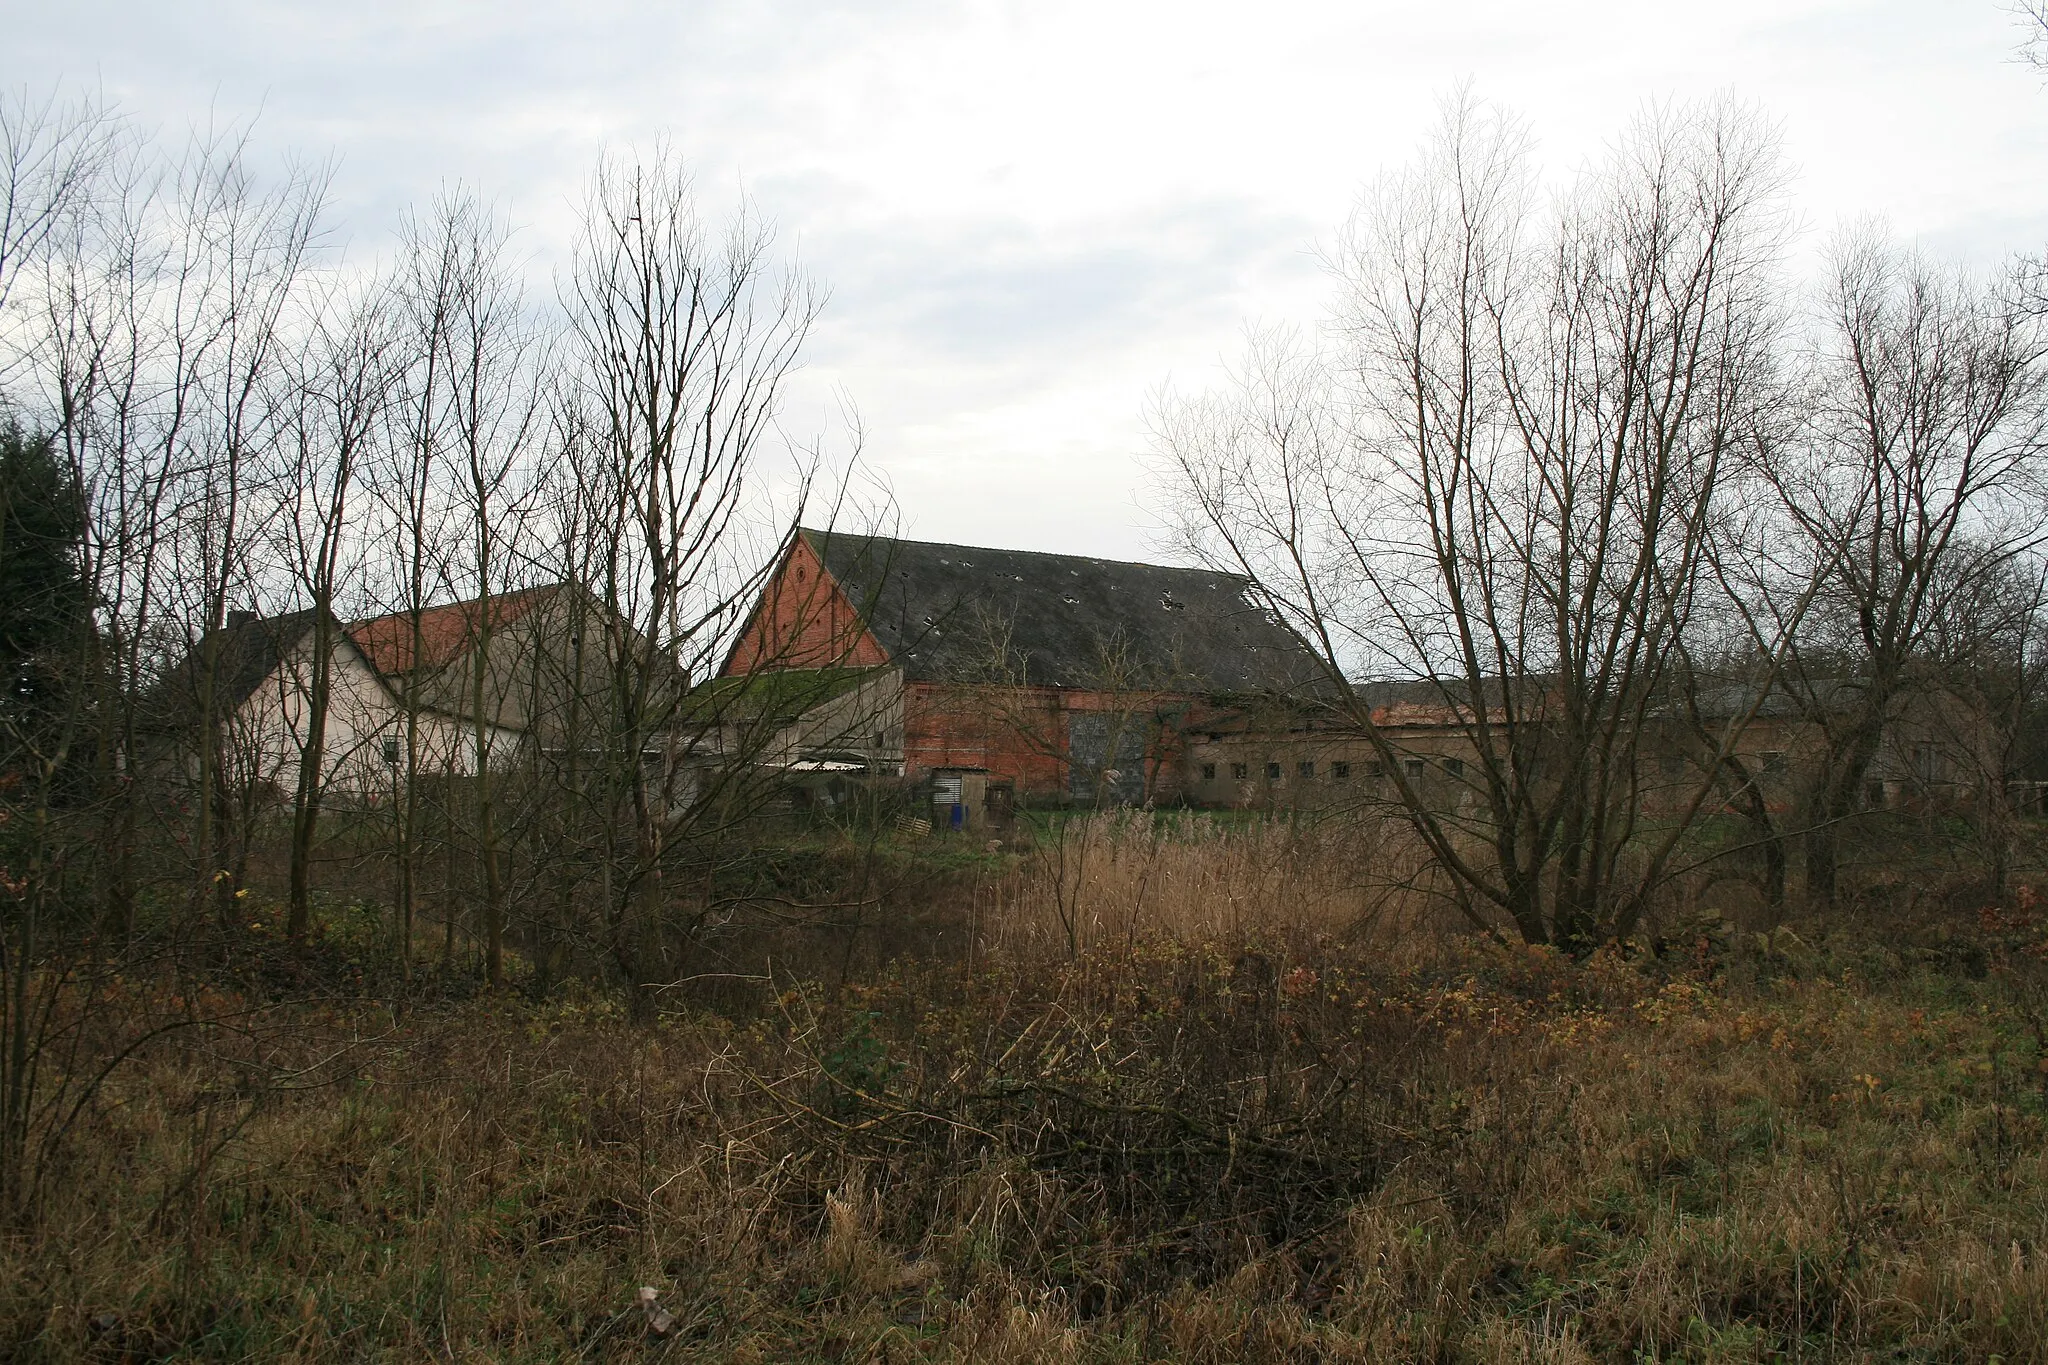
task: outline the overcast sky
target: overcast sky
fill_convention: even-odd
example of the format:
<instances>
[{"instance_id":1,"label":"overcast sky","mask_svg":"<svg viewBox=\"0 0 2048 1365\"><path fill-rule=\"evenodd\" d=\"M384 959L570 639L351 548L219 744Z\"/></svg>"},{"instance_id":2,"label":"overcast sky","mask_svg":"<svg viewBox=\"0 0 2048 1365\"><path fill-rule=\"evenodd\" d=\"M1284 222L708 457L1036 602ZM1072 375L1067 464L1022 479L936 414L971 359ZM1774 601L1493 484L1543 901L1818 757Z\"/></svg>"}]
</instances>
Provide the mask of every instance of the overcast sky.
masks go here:
<instances>
[{"instance_id":1,"label":"overcast sky","mask_svg":"<svg viewBox=\"0 0 2048 1365\"><path fill-rule=\"evenodd\" d=\"M2048 242L2048 89L2012 58L2020 32L2003 0L1728 0L1680 5L1496 0L1204 3L713 0L323 0L0 0L0 77L10 86L93 85L166 134L202 120L256 120L261 146L336 158L335 215L355 254L378 253L402 208L459 179L504 204L543 287L568 241L579 183L599 149L670 138L694 164L705 200L728 204L744 187L833 296L790 420L799 432L823 426L832 394L844 392L866 421L869 458L893 487L907 533L926 539L1153 558L1142 450L1145 399L1166 380L1197 387L1237 345L1244 323L1312 317L1326 287L1314 259L1375 171L1406 159L1461 79L1531 120L1548 164L1562 173L1596 152L1644 101L1735 92L1784 121L1803 216L1817 237L1846 217L1874 211L1932 249L1985 261Z\"/></svg>"}]
</instances>

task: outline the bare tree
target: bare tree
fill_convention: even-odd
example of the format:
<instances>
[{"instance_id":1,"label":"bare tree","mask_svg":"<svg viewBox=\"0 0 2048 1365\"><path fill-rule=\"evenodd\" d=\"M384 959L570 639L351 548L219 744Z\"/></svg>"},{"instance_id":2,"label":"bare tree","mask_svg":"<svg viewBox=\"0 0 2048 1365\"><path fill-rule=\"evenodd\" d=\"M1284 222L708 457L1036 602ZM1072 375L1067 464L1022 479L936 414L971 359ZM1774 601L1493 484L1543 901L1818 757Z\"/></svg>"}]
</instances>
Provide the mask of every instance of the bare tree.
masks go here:
<instances>
[{"instance_id":1,"label":"bare tree","mask_svg":"<svg viewBox=\"0 0 2048 1365\"><path fill-rule=\"evenodd\" d=\"M27 1210L43 1163L34 1153L33 1128L92 1089L92 1083L48 1065L53 1040L67 1030L63 1007L93 993L84 983L99 973L51 970L91 920L68 910L65 882L84 843L63 807L65 793L90 746L101 663L93 621L90 570L83 560L88 514L69 435L22 429L11 395L0 394L0 589L6 596L0 650L6 695L0 698L0 817L14 829L7 866L0 869L0 1217L11 1220ZM114 125L106 112L88 103L69 107L22 97L0 99L0 310L25 277L39 284L64 276L65 247L100 210L120 161ZM0 335L15 356L0 356L0 378L25 361L45 380L51 341L75 367L92 347L43 331L65 311L32 306L22 335Z\"/></svg>"},{"instance_id":2,"label":"bare tree","mask_svg":"<svg viewBox=\"0 0 2048 1365\"><path fill-rule=\"evenodd\" d=\"M469 635L468 706L475 790L476 841L483 882L482 903L486 977L493 986L502 985L506 914L505 842L495 770L507 760L496 742L518 670L493 654L498 596L508 586L506 568L530 548L520 542L536 490L530 467L543 406L546 358L518 282L506 266L504 228L473 211L460 241L461 279L445 333L448 354L442 369L449 389L450 435L459 464L458 501L467 523L474 608Z\"/></svg>"},{"instance_id":3,"label":"bare tree","mask_svg":"<svg viewBox=\"0 0 2048 1365\"><path fill-rule=\"evenodd\" d=\"M1647 827L1641 795L1645 749L1678 679L1668 663L1696 608L1725 473L1774 394L1785 178L1774 130L1739 105L1648 112L1546 217L1537 211L1525 133L1514 120L1461 98L1419 164L1374 186L1334 261L1344 289L1333 354L1272 333L1259 338L1230 395L1162 405L1155 428L1196 549L1254 580L1265 599L1320 652L1328 676L1322 705L1378 748L1400 811L1430 851L1462 911L1490 928L1500 916L1527 940L1579 947L1631 932L1711 791L1703 778ZM1447 804L1422 789L1351 675L1411 679L1471 754L1461 779L1470 798Z\"/></svg>"},{"instance_id":4,"label":"bare tree","mask_svg":"<svg viewBox=\"0 0 2048 1365\"><path fill-rule=\"evenodd\" d=\"M2020 60L2038 71L2048 70L2048 4L2038 0L2020 0L2011 9L2024 34L2016 52Z\"/></svg>"},{"instance_id":5,"label":"bare tree","mask_svg":"<svg viewBox=\"0 0 2048 1365\"><path fill-rule=\"evenodd\" d=\"M249 554L264 530L263 518L282 506L275 486L286 427L288 383L282 377L294 302L307 281L324 201L325 173L294 167L273 185L264 185L249 162L244 138L233 135L197 140L179 170L171 204L172 261L164 308L168 316L157 439L176 461L166 516L170 559L166 585L179 591L178 614L187 624L191 667L180 681L193 723L196 900L211 890L221 923L229 925L246 858L249 817L273 776L236 758L237 738L222 680L228 611L238 598L256 605L267 586Z\"/></svg>"},{"instance_id":6,"label":"bare tree","mask_svg":"<svg viewBox=\"0 0 2048 1365\"><path fill-rule=\"evenodd\" d=\"M363 291L335 290L319 301L304 351L293 375L292 464L284 487L289 506L282 520L290 566L312 615L301 683L304 699L296 732L298 758L290 840L287 933L300 941L310 926L311 863L329 777L333 659L341 631L335 608L351 565L342 560L345 548L359 557L364 546L350 540L352 496L360 468L370 460L383 425L395 366L396 335L385 315L386 291L377 283Z\"/></svg>"},{"instance_id":7,"label":"bare tree","mask_svg":"<svg viewBox=\"0 0 2048 1365\"><path fill-rule=\"evenodd\" d=\"M1840 829L1865 803L1866 781L1937 626L2042 540L2043 487L2038 466L2048 428L2048 358L2038 328L2001 283L1984 284L1943 269L1865 229L1842 237L1831 254L1821 327L1804 388L1811 421L1762 467L1785 515L1776 561L1789 570L1776 590L1780 596L1818 590L1806 627L1792 635L1781 682L1822 740L1802 797L1806 893L1823 904L1836 898Z\"/></svg>"},{"instance_id":8,"label":"bare tree","mask_svg":"<svg viewBox=\"0 0 2048 1365\"><path fill-rule=\"evenodd\" d=\"M692 669L705 673L779 557L755 555L744 532L762 505L774 458L791 453L776 425L779 404L823 298L797 271L776 268L769 229L744 209L720 232L702 221L687 173L669 152L643 162L604 161L591 180L582 241L568 302L589 436L578 478L581 523L592 542L591 587L612 616L603 629L605 706L593 720L596 775L631 845L619 851L607 894L611 954L643 1012L670 966L671 846L710 816L709 792L696 791L680 738ZM794 474L797 507L806 484L800 470Z\"/></svg>"},{"instance_id":9,"label":"bare tree","mask_svg":"<svg viewBox=\"0 0 2048 1365\"><path fill-rule=\"evenodd\" d=\"M470 260L477 206L465 196L449 195L436 202L426 219L410 215L403 225L404 247L393 304L406 335L393 398L394 431L387 458L375 468L371 483L398 551L391 559L388 604L404 617L404 666L397 675L402 730L393 797L396 932L402 972L410 972L425 828L422 799L425 758L422 723L433 678L425 665L424 619L429 605L452 585L457 547L449 543L447 527L455 515L447 368L456 313ZM443 907L452 952L453 907Z\"/></svg>"},{"instance_id":10,"label":"bare tree","mask_svg":"<svg viewBox=\"0 0 2048 1365\"><path fill-rule=\"evenodd\" d=\"M81 203L95 194L121 149L123 126L110 108L89 99L62 101L55 92L39 97L23 89L0 95L0 310L8 303L19 275L33 268L53 234L57 234Z\"/></svg>"},{"instance_id":11,"label":"bare tree","mask_svg":"<svg viewBox=\"0 0 2048 1365\"><path fill-rule=\"evenodd\" d=\"M176 446L158 439L166 331L161 303L171 255L163 221L160 173L143 145L129 139L110 149L91 194L79 199L47 238L27 345L38 404L77 489L85 512L79 548L80 572L95 606L97 651L93 678L97 804L104 820L100 867L106 926L117 942L125 942L134 926L142 789L134 777L144 681L154 670L148 629L158 595Z\"/></svg>"},{"instance_id":12,"label":"bare tree","mask_svg":"<svg viewBox=\"0 0 2048 1365\"><path fill-rule=\"evenodd\" d=\"M2038 790L2023 776L2039 756L2028 751L2038 738L2039 712L2048 688L2048 568L2036 553L2010 560L1998 573L1981 576L1971 591L1943 595L1943 609L1931 630L1917 689L1927 695L1920 709L1920 729L1952 757L1975 816L1976 850L1986 863L1992 895L2005 895L2018 827L2015 794L2035 813L2040 809Z\"/></svg>"}]
</instances>

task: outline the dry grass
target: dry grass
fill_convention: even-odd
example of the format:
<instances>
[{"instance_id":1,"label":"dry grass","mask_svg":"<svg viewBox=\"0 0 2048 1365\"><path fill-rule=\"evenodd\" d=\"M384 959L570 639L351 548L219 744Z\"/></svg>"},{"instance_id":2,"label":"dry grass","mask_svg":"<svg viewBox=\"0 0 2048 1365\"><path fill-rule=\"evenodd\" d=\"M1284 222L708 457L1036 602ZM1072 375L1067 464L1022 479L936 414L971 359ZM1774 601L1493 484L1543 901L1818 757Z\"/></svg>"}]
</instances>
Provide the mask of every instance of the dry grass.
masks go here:
<instances>
[{"instance_id":1,"label":"dry grass","mask_svg":"<svg viewBox=\"0 0 2048 1365\"><path fill-rule=\"evenodd\" d=\"M1700 941L1661 958L1606 955L1584 963L1413 932L1392 952L1386 917L1361 919L1340 871L1301 865L1301 848L1249 835L1170 851L1107 847L1089 949L1070 961L1011 920L975 963L905 962L836 992L792 982L758 1019L688 1014L636 1029L604 998L480 1001L396 1019L375 1005L281 1007L169 1038L116 1078L36 1221L0 1246L0 1354L12 1359L1163 1361L2044 1359L2048 1354L2048 1110L2037 945L2048 928L2029 913L1897 929L1883 945L1809 928L1773 943Z\"/></svg>"},{"instance_id":2,"label":"dry grass","mask_svg":"<svg viewBox=\"0 0 2048 1365\"><path fill-rule=\"evenodd\" d=\"M1425 859L1399 822L1371 817L1322 821L1269 821L1196 813L1166 817L1130 810L1066 822L1042 836L1014 879L998 888L985 936L1015 958L1067 955L1071 945L1084 949L1161 938L1182 942L1300 939L1319 935L1405 944L1416 930L1445 923L1448 904L1429 895Z\"/></svg>"}]
</instances>

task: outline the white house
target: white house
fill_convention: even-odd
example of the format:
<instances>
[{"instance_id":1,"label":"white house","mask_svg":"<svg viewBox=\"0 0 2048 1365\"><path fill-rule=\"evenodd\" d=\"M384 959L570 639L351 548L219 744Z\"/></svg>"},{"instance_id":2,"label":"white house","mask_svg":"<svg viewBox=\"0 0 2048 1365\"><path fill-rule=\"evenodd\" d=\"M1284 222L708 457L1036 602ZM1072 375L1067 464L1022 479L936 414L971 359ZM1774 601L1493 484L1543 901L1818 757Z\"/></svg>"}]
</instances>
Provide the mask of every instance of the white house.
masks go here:
<instances>
[{"instance_id":1,"label":"white house","mask_svg":"<svg viewBox=\"0 0 2048 1365\"><path fill-rule=\"evenodd\" d=\"M410 733L418 772L431 775L473 775L482 761L494 769L509 764L533 738L535 708L530 694L533 669L518 666L534 652L536 620L561 592L556 586L492 597L487 615L480 599L330 626L329 695L321 767L327 792L372 802L394 791L407 767L406 744ZM187 716L198 713L198 686L211 659L215 709L226 716L223 759L231 783L242 789L294 790L309 744L316 651L316 613L308 610L267 618L239 612L199 644L165 682L166 709ZM480 710L476 673L483 670Z\"/></svg>"}]
</instances>

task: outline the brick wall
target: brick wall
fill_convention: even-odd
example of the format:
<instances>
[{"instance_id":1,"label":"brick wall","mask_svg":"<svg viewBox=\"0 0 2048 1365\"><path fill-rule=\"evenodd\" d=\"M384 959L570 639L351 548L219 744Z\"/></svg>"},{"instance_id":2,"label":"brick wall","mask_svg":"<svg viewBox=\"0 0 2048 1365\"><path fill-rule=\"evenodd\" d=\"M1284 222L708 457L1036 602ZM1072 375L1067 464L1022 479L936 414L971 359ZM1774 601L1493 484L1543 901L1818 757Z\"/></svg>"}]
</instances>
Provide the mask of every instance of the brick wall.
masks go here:
<instances>
[{"instance_id":1,"label":"brick wall","mask_svg":"<svg viewBox=\"0 0 2048 1365\"><path fill-rule=\"evenodd\" d=\"M1107 725L1130 736L1117 749L1141 749L1143 757L1115 788L1124 799L1173 800L1181 792L1181 736L1173 726L1161 733L1155 716L1184 707L1184 699L1068 689L917 682L905 686L905 776L912 779L944 767L986 768L993 778L1012 781L1020 798L1057 799L1071 795L1071 765L1077 718L1087 719L1079 728L1091 734Z\"/></svg>"},{"instance_id":2,"label":"brick wall","mask_svg":"<svg viewBox=\"0 0 2048 1365\"><path fill-rule=\"evenodd\" d=\"M904 686L905 777L915 779L943 767L986 768L993 777L1014 782L1019 796L1058 795L1065 781L1066 723L1056 689L919 682Z\"/></svg>"},{"instance_id":3,"label":"brick wall","mask_svg":"<svg viewBox=\"0 0 2048 1365\"><path fill-rule=\"evenodd\" d=\"M859 614L828 573L807 541L800 536L765 588L758 606L721 672L728 677L756 671L837 666L865 668L884 666L890 661L879 643L861 622Z\"/></svg>"}]
</instances>

